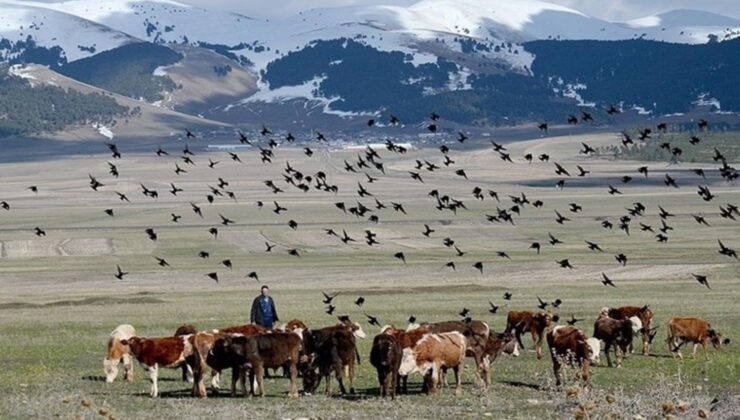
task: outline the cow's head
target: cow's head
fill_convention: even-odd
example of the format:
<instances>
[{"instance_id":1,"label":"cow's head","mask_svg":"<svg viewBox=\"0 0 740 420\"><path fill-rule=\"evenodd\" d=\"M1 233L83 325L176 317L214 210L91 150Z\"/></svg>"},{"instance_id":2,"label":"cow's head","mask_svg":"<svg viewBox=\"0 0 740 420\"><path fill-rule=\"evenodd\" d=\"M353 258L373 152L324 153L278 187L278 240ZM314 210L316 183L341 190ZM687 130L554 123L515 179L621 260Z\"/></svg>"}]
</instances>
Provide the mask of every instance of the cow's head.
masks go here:
<instances>
[{"instance_id":1,"label":"cow's head","mask_svg":"<svg viewBox=\"0 0 740 420\"><path fill-rule=\"evenodd\" d=\"M399 374L403 376L409 375L411 373L419 370L416 359L416 355L411 348L404 348L403 353L402 360L399 369Z\"/></svg>"},{"instance_id":2,"label":"cow's head","mask_svg":"<svg viewBox=\"0 0 740 420\"><path fill-rule=\"evenodd\" d=\"M364 339L367 335L366 334L359 323L355 322L351 322L351 330L353 334L356 338Z\"/></svg>"},{"instance_id":3,"label":"cow's head","mask_svg":"<svg viewBox=\"0 0 740 420\"><path fill-rule=\"evenodd\" d=\"M711 344L717 349L721 348L722 343L726 345L730 343L730 339L728 338L723 338L722 334L718 333L713 329L708 330L708 334Z\"/></svg>"},{"instance_id":4,"label":"cow's head","mask_svg":"<svg viewBox=\"0 0 740 420\"><path fill-rule=\"evenodd\" d=\"M559 316L553 316L553 314L548 311L542 311L535 314L534 318L537 324L542 328L547 328L551 326L551 325L559 320Z\"/></svg>"},{"instance_id":5,"label":"cow's head","mask_svg":"<svg viewBox=\"0 0 740 420\"><path fill-rule=\"evenodd\" d=\"M632 330L634 334L640 333L644 331L643 328L643 324L639 317L635 316L633 316L628 319L631 321L632 326Z\"/></svg>"},{"instance_id":6,"label":"cow's head","mask_svg":"<svg viewBox=\"0 0 740 420\"><path fill-rule=\"evenodd\" d=\"M586 339L586 341L590 349L591 353L589 360L592 364L600 364L601 341L594 337Z\"/></svg>"},{"instance_id":7,"label":"cow's head","mask_svg":"<svg viewBox=\"0 0 740 420\"><path fill-rule=\"evenodd\" d=\"M137 336L134 336L120 341L121 345L127 346L130 352L135 355L139 354L142 348L142 344L145 339Z\"/></svg>"},{"instance_id":8,"label":"cow's head","mask_svg":"<svg viewBox=\"0 0 740 420\"><path fill-rule=\"evenodd\" d=\"M118 375L118 365L121 359L111 359L106 357L103 362L106 383L112 383Z\"/></svg>"}]
</instances>

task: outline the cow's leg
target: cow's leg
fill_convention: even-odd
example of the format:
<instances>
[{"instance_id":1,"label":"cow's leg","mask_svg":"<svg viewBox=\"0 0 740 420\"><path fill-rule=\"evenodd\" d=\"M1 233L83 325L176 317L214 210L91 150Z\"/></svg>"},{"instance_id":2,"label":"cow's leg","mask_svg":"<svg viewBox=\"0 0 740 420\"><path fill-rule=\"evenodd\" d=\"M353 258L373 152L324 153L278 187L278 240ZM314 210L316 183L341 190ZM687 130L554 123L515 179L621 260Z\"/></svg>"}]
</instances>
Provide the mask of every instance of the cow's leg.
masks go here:
<instances>
[{"instance_id":1,"label":"cow's leg","mask_svg":"<svg viewBox=\"0 0 740 420\"><path fill-rule=\"evenodd\" d=\"M389 372L389 376L391 376L390 388L389 392L391 393L391 399L395 401L396 391L396 390L399 378L399 374L397 369L391 369L391 372Z\"/></svg>"},{"instance_id":2,"label":"cow's leg","mask_svg":"<svg viewBox=\"0 0 740 420\"><path fill-rule=\"evenodd\" d=\"M347 374L349 382L349 388L350 394L354 394L355 392L354 386L355 366L355 359L354 357L349 360L349 362L347 366Z\"/></svg>"},{"instance_id":3,"label":"cow's leg","mask_svg":"<svg viewBox=\"0 0 740 420\"><path fill-rule=\"evenodd\" d=\"M621 368L622 356L622 346L618 344L617 343L614 347L615 353L616 362L616 366L617 368Z\"/></svg>"},{"instance_id":4,"label":"cow's leg","mask_svg":"<svg viewBox=\"0 0 740 420\"><path fill-rule=\"evenodd\" d=\"M431 369L431 379L429 387L429 392L430 394L434 394L437 392L437 388L439 384L439 377L440 371L441 369L435 364L434 364Z\"/></svg>"},{"instance_id":5,"label":"cow's leg","mask_svg":"<svg viewBox=\"0 0 740 420\"><path fill-rule=\"evenodd\" d=\"M542 336L536 331L534 330L531 332L533 341L535 346L536 355L538 360L542 358Z\"/></svg>"},{"instance_id":6,"label":"cow's leg","mask_svg":"<svg viewBox=\"0 0 740 420\"><path fill-rule=\"evenodd\" d=\"M291 384L290 385L289 397L294 398L298 398L297 382L298 372L297 361L293 360L289 365L289 371Z\"/></svg>"},{"instance_id":7,"label":"cow's leg","mask_svg":"<svg viewBox=\"0 0 740 420\"><path fill-rule=\"evenodd\" d=\"M562 364L560 358L561 357L555 356L557 357L553 357L553 369L556 380L556 386L560 387L561 383L561 372L560 372Z\"/></svg>"},{"instance_id":8,"label":"cow's leg","mask_svg":"<svg viewBox=\"0 0 740 420\"><path fill-rule=\"evenodd\" d=\"M256 376L254 367L251 367L245 375L245 382L248 381L248 386L246 383L244 384L245 392L245 396L250 396L248 397L256 396L256 390L257 386L256 381ZM247 392L247 385L249 389Z\"/></svg>"},{"instance_id":9,"label":"cow's leg","mask_svg":"<svg viewBox=\"0 0 740 420\"><path fill-rule=\"evenodd\" d=\"M382 398L386 397L387 376L385 370L381 369L383 368L378 368L377 371L377 375L379 386L379 394Z\"/></svg>"},{"instance_id":10,"label":"cow's leg","mask_svg":"<svg viewBox=\"0 0 740 420\"><path fill-rule=\"evenodd\" d=\"M155 363L154 365L148 368L151 385L150 392L150 396L155 399L158 395L158 365Z\"/></svg>"},{"instance_id":11,"label":"cow's leg","mask_svg":"<svg viewBox=\"0 0 740 420\"><path fill-rule=\"evenodd\" d=\"M694 343L693 346L692 354L692 358L694 358L695 359L698 346L698 343Z\"/></svg>"},{"instance_id":12,"label":"cow's leg","mask_svg":"<svg viewBox=\"0 0 740 420\"><path fill-rule=\"evenodd\" d=\"M212 394L217 395L220 390L220 371L213 369L211 371L211 384Z\"/></svg>"},{"instance_id":13,"label":"cow's leg","mask_svg":"<svg viewBox=\"0 0 740 420\"><path fill-rule=\"evenodd\" d=\"M605 341L605 354L607 359L608 367L613 367L610 354L611 347L611 343L607 341L606 343Z\"/></svg>"},{"instance_id":14,"label":"cow's leg","mask_svg":"<svg viewBox=\"0 0 740 420\"><path fill-rule=\"evenodd\" d=\"M206 389L204 382L205 363L198 358L194 361L193 378L193 396L200 398L206 398L207 394Z\"/></svg>"},{"instance_id":15,"label":"cow's leg","mask_svg":"<svg viewBox=\"0 0 740 420\"><path fill-rule=\"evenodd\" d=\"M644 355L648 355L650 351L650 332L649 325L644 327L642 335L643 341L643 345L642 354Z\"/></svg>"},{"instance_id":16,"label":"cow's leg","mask_svg":"<svg viewBox=\"0 0 740 420\"><path fill-rule=\"evenodd\" d=\"M237 382L240 381L241 372L239 368L237 366L233 366L231 370L231 386L230 390L231 392L231 396L234 397L236 396L236 390Z\"/></svg>"},{"instance_id":17,"label":"cow's leg","mask_svg":"<svg viewBox=\"0 0 740 420\"><path fill-rule=\"evenodd\" d=\"M258 363L253 366L253 369L255 372L256 379L259 390L259 397L265 397L264 382L264 377L266 369L264 367L262 363Z\"/></svg>"},{"instance_id":18,"label":"cow's leg","mask_svg":"<svg viewBox=\"0 0 740 420\"><path fill-rule=\"evenodd\" d=\"M581 372L581 379L584 383L584 384L588 382L589 376L589 371L590 365L589 361L585 360L582 361Z\"/></svg>"},{"instance_id":19,"label":"cow's leg","mask_svg":"<svg viewBox=\"0 0 740 420\"><path fill-rule=\"evenodd\" d=\"M124 376L125 381L132 382L133 380L133 365L131 356L128 354L124 354L121 359L123 364Z\"/></svg>"},{"instance_id":20,"label":"cow's leg","mask_svg":"<svg viewBox=\"0 0 740 420\"><path fill-rule=\"evenodd\" d=\"M456 384L455 395L458 396L462 395L462 370L463 364L459 364L453 368Z\"/></svg>"},{"instance_id":21,"label":"cow's leg","mask_svg":"<svg viewBox=\"0 0 740 420\"><path fill-rule=\"evenodd\" d=\"M343 376L343 370L341 366L340 365L340 361L336 366L335 370L336 374L337 381L339 382L340 392L341 395L345 395L347 393L344 385ZM330 381L330 376L327 377L328 381L329 383Z\"/></svg>"},{"instance_id":22,"label":"cow's leg","mask_svg":"<svg viewBox=\"0 0 740 420\"><path fill-rule=\"evenodd\" d=\"M490 374L490 367L491 363L488 356L484 356L481 361L479 368L479 375L483 378L484 389L489 389L491 381Z\"/></svg>"},{"instance_id":23,"label":"cow's leg","mask_svg":"<svg viewBox=\"0 0 740 420\"><path fill-rule=\"evenodd\" d=\"M408 393L407 383L408 379L408 375L402 375L404 376L400 376L401 382L397 383L397 387L400 387L400 392L404 394Z\"/></svg>"},{"instance_id":24,"label":"cow's leg","mask_svg":"<svg viewBox=\"0 0 740 420\"><path fill-rule=\"evenodd\" d=\"M522 333L523 332L518 329L516 329L514 330L516 339L519 344L519 346L523 349L525 348L523 344L521 336Z\"/></svg>"}]
</instances>

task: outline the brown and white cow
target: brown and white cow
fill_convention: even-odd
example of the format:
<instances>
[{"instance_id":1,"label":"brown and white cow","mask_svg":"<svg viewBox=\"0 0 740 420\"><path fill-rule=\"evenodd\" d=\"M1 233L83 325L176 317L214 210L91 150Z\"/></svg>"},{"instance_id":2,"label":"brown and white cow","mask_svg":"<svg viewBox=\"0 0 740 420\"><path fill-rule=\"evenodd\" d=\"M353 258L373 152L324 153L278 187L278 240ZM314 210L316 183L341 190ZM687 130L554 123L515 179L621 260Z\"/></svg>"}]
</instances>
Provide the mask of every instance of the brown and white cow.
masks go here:
<instances>
[{"instance_id":1,"label":"brown and white cow","mask_svg":"<svg viewBox=\"0 0 740 420\"><path fill-rule=\"evenodd\" d=\"M643 355L648 355L650 351L650 346L656 333L656 329L653 329L652 324L654 313L647 305L641 307L633 306L628 306L613 308L608 308L607 314L610 318L619 319L617 320L628 319L634 316L639 318L642 323L642 329L641 333L642 337L643 345L642 351ZM632 347L630 344L630 352L632 352Z\"/></svg>"},{"instance_id":2,"label":"brown and white cow","mask_svg":"<svg viewBox=\"0 0 740 420\"><path fill-rule=\"evenodd\" d=\"M455 374L456 384L455 394L459 396L462 392L462 370L466 353L467 340L461 333L454 331L440 334L432 333L427 334L412 348L403 349L403 357L398 374L405 375L415 372L421 372L425 379L427 393L436 394L441 368L452 368Z\"/></svg>"},{"instance_id":3,"label":"brown and white cow","mask_svg":"<svg viewBox=\"0 0 740 420\"><path fill-rule=\"evenodd\" d=\"M249 336L237 335L227 335L216 340L207 356L207 364L212 365L230 367L240 374L233 375L232 384L232 390L235 389L235 378L240 377L244 385L245 372L249 369L250 385L255 383L259 390L259 395L264 397L264 372L266 368L276 368L288 364L290 373L290 384L289 397L298 397L297 382L298 366L302 345L301 339L295 333L274 332ZM245 396L250 395L244 386ZM256 394L253 385L251 394Z\"/></svg>"},{"instance_id":4,"label":"brown and white cow","mask_svg":"<svg viewBox=\"0 0 740 420\"><path fill-rule=\"evenodd\" d=\"M475 371L476 377L486 388L491 384L485 379L489 376L486 374L489 363L484 363L483 356L490 332L490 328L486 322L475 320L467 321L446 321L428 324L432 333L440 333L457 331L464 335L466 339L466 355L474 358L476 368ZM442 379L446 386L446 374Z\"/></svg>"},{"instance_id":5,"label":"brown and white cow","mask_svg":"<svg viewBox=\"0 0 740 420\"><path fill-rule=\"evenodd\" d=\"M410 325L406 330L399 329L392 325L387 325L381 328L381 334L385 334L393 336L399 343L402 349L413 348L423 336L431 332L429 325L427 324L423 326L418 324L414 324L412 329ZM401 382L397 384L397 388L400 392L407 393L408 375L400 375Z\"/></svg>"},{"instance_id":6,"label":"brown and white cow","mask_svg":"<svg viewBox=\"0 0 740 420\"><path fill-rule=\"evenodd\" d=\"M177 329L174 335L176 337L196 334L198 331L196 327L190 324L184 324ZM191 366L188 364L184 364L182 367L182 380L185 382L193 382L193 372Z\"/></svg>"},{"instance_id":7,"label":"brown and white cow","mask_svg":"<svg viewBox=\"0 0 740 420\"><path fill-rule=\"evenodd\" d=\"M118 374L118 365L123 363L124 377L125 380L131 382L133 379L133 368L128 346L121 343L122 340L128 339L135 335L135 328L128 324L122 324L112 331L110 334L107 346L107 354L103 362L104 371L107 383L113 382Z\"/></svg>"},{"instance_id":8,"label":"brown and white cow","mask_svg":"<svg viewBox=\"0 0 740 420\"><path fill-rule=\"evenodd\" d=\"M573 326L556 326L546 332L547 341L553 364L553 368L556 379L556 383L559 387L562 382L561 369L564 362L570 365L580 367L580 378L583 382L587 382L589 378L590 361L592 357L592 349L588 342L585 334L579 329Z\"/></svg>"},{"instance_id":9,"label":"brown and white cow","mask_svg":"<svg viewBox=\"0 0 740 420\"><path fill-rule=\"evenodd\" d=\"M128 345L131 353L137 359L144 370L149 372L151 384L150 395L152 398L159 396L158 383L158 373L160 367L177 369L186 363L194 363L193 358L194 354L191 336L149 338L134 336L121 341L122 344Z\"/></svg>"},{"instance_id":10,"label":"brown and white cow","mask_svg":"<svg viewBox=\"0 0 740 420\"><path fill-rule=\"evenodd\" d=\"M701 344L704 350L705 359L709 359L706 351L707 345L711 343L716 349L720 349L722 344L726 345L730 343L730 338L723 338L721 334L717 332L712 328L710 323L700 318L690 317L674 317L669 320L667 325L669 350L673 352L674 358L677 354L682 359L680 348L685 343L690 342L694 344L693 348L692 357L696 357L696 352L699 344Z\"/></svg>"},{"instance_id":11,"label":"brown and white cow","mask_svg":"<svg viewBox=\"0 0 740 420\"><path fill-rule=\"evenodd\" d=\"M525 348L521 340L521 335L526 332L530 332L532 337L536 353L538 359L542 358L542 341L544 337L544 331L558 321L557 315L553 315L548 311L533 312L531 311L509 311L507 318L506 333L513 332L520 346Z\"/></svg>"},{"instance_id":12,"label":"brown and white cow","mask_svg":"<svg viewBox=\"0 0 740 420\"><path fill-rule=\"evenodd\" d=\"M629 346L632 342L633 335L635 327L639 330L643 327L635 325L640 322L638 318L634 318L634 324L632 318L628 319L614 319L604 314L595 321L593 337L604 343L604 351L606 355L608 366L611 367L612 363L610 355L610 350L613 346L615 354L617 368L621 367L622 358L628 351Z\"/></svg>"},{"instance_id":13,"label":"brown and white cow","mask_svg":"<svg viewBox=\"0 0 740 420\"><path fill-rule=\"evenodd\" d=\"M308 329L307 325L302 321L297 319L293 319L277 328L277 330L284 332L292 332L296 334L300 337L302 337L302 332Z\"/></svg>"},{"instance_id":14,"label":"brown and white cow","mask_svg":"<svg viewBox=\"0 0 740 420\"><path fill-rule=\"evenodd\" d=\"M381 398L390 395L391 399L395 399L399 375L399 370L403 354L403 350L397 339L390 334L381 333L374 337L370 355L370 362L376 368Z\"/></svg>"}]
</instances>

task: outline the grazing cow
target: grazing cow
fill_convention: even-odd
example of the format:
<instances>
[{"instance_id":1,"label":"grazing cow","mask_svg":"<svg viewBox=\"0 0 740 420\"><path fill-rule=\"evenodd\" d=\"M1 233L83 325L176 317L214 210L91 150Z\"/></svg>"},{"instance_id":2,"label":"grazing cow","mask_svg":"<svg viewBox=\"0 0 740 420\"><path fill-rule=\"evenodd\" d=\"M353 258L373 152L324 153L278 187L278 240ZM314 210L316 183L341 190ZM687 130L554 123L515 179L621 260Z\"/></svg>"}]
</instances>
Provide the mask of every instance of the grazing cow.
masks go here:
<instances>
[{"instance_id":1,"label":"grazing cow","mask_svg":"<svg viewBox=\"0 0 740 420\"><path fill-rule=\"evenodd\" d=\"M730 338L723 338L721 334L717 332L712 328L710 323L700 318L690 317L674 317L669 320L667 325L668 333L668 340L669 349L673 354L675 359L676 354L681 358L683 358L679 348L684 344L690 342L694 344L692 355L695 359L696 352L699 344L701 344L704 350L705 359L709 359L706 351L708 343L711 343L716 349L720 349L722 344L726 345L730 343Z\"/></svg>"},{"instance_id":2,"label":"grazing cow","mask_svg":"<svg viewBox=\"0 0 740 420\"><path fill-rule=\"evenodd\" d=\"M254 384L255 379L261 397L265 396L264 383L264 369L269 368L276 368L288 364L290 372L290 383L289 397L298 397L297 383L298 365L302 346L301 339L295 333L273 332L274 333L260 334L251 336L233 335L227 335L216 340L207 356L207 363L218 366L231 367L235 373L232 378L232 391L234 393L236 378L240 378L244 384L246 370L249 369L250 384ZM245 396L250 395L244 385ZM253 385L251 394L256 394Z\"/></svg>"},{"instance_id":3,"label":"grazing cow","mask_svg":"<svg viewBox=\"0 0 740 420\"><path fill-rule=\"evenodd\" d=\"M504 332L508 333L513 331L520 347L524 348L521 338L522 334L529 331L531 333L536 353L538 359L542 358L542 343L545 329L549 327L558 320L558 315L553 316L550 312L542 311L536 313L529 311L509 311L507 318L507 325Z\"/></svg>"},{"instance_id":4,"label":"grazing cow","mask_svg":"<svg viewBox=\"0 0 740 420\"><path fill-rule=\"evenodd\" d=\"M384 326L381 330L381 334L385 334L393 336L400 344L402 349L413 348L424 335L431 332L428 324L422 326L418 324L414 324L416 328L409 328L406 330L401 330L391 325ZM397 382L397 387L401 392L406 393L408 392L407 383L408 379L408 375L400 375L400 383Z\"/></svg>"},{"instance_id":5,"label":"grazing cow","mask_svg":"<svg viewBox=\"0 0 740 420\"><path fill-rule=\"evenodd\" d=\"M643 355L648 355L650 351L650 346L657 330L652 328L652 322L654 314L652 310L646 305L642 307L628 306L613 308L608 308L607 314L610 318L619 319L617 320L626 319L635 316L639 318L642 323L642 331L643 347L642 351ZM632 347L630 344L630 354L632 351Z\"/></svg>"},{"instance_id":6,"label":"grazing cow","mask_svg":"<svg viewBox=\"0 0 740 420\"><path fill-rule=\"evenodd\" d=\"M184 324L177 329L174 335L176 337L196 334L198 331L194 325L188 324ZM193 372L191 366L188 364L184 364L182 367L182 380L185 382L193 382Z\"/></svg>"},{"instance_id":7,"label":"grazing cow","mask_svg":"<svg viewBox=\"0 0 740 420\"><path fill-rule=\"evenodd\" d=\"M587 341L585 334L578 328L571 326L556 326L546 333L547 341L551 356L557 387L562 384L561 369L564 361L571 365L580 366L581 370L580 374L580 378L583 382L587 382L589 378L590 361L592 358L592 350Z\"/></svg>"},{"instance_id":8,"label":"grazing cow","mask_svg":"<svg viewBox=\"0 0 740 420\"><path fill-rule=\"evenodd\" d=\"M192 341L192 336L170 337L148 338L135 336L121 341L122 345L128 345L131 353L134 355L144 369L149 372L151 383L150 396L154 398L159 395L158 384L158 372L160 367L173 368L178 368L187 363L194 363L193 357L194 355Z\"/></svg>"},{"instance_id":9,"label":"grazing cow","mask_svg":"<svg viewBox=\"0 0 740 420\"><path fill-rule=\"evenodd\" d=\"M601 316L594 322L594 330L593 337L604 342L604 351L606 355L608 366L612 366L610 354L610 349L614 347L617 367L621 367L622 356L627 353L628 349L633 337L633 321L630 319L623 319L619 320L611 318L607 316Z\"/></svg>"},{"instance_id":10,"label":"grazing cow","mask_svg":"<svg viewBox=\"0 0 740 420\"><path fill-rule=\"evenodd\" d=\"M110 334L107 346L107 354L103 363L106 380L107 384L113 382L117 376L119 363L123 363L124 375L124 380L131 382L133 379L133 368L130 354L128 346L122 344L121 341L130 338L135 335L135 331L134 327L128 324L122 324L112 331Z\"/></svg>"},{"instance_id":11,"label":"grazing cow","mask_svg":"<svg viewBox=\"0 0 740 420\"><path fill-rule=\"evenodd\" d=\"M357 351L355 339L356 330L347 327L346 323L342 323L336 326L315 330L307 329L303 333L304 350L309 359L309 363L303 373L304 391L308 393L314 393L323 378L326 382L325 394L331 396L331 373L334 372L339 384L341 393L346 394L343 379L345 370L349 380L350 392L354 394L354 370L356 356L359 364L359 355Z\"/></svg>"},{"instance_id":12,"label":"grazing cow","mask_svg":"<svg viewBox=\"0 0 740 420\"><path fill-rule=\"evenodd\" d=\"M414 372L421 372L425 379L427 393L434 394L437 389L441 368L452 368L455 374L456 384L455 395L462 395L462 370L466 353L467 339L460 333L456 331L438 334L434 333L427 334L412 348L403 349L403 358L398 372L402 375L407 375Z\"/></svg>"},{"instance_id":13,"label":"grazing cow","mask_svg":"<svg viewBox=\"0 0 740 420\"><path fill-rule=\"evenodd\" d=\"M399 370L403 354L403 350L397 339L390 335L382 333L374 337L370 357L370 362L376 368L378 379L381 397L385 397L389 395L394 401L396 394L396 385L398 384Z\"/></svg>"}]
</instances>

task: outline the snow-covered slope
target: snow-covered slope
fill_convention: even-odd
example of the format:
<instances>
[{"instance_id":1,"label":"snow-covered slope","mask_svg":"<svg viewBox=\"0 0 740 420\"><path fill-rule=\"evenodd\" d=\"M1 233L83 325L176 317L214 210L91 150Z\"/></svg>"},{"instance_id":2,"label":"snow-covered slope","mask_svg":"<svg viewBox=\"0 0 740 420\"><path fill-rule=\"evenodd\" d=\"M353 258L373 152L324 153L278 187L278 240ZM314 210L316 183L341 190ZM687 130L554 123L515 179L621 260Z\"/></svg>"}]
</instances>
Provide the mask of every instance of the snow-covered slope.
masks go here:
<instances>
[{"instance_id":1,"label":"snow-covered slope","mask_svg":"<svg viewBox=\"0 0 740 420\"><path fill-rule=\"evenodd\" d=\"M709 40L710 35L716 36L716 41L724 41L740 36L740 20L712 13L693 10L676 10L668 12L645 17L626 22L625 26L650 34L661 33L666 38L675 42L704 43Z\"/></svg>"},{"instance_id":2,"label":"snow-covered slope","mask_svg":"<svg viewBox=\"0 0 740 420\"><path fill-rule=\"evenodd\" d=\"M30 37L39 46L50 48L57 46L63 50L63 55L69 62L90 56L99 52L115 48L125 43L135 41L131 36L79 16L43 7L45 4L28 4L0 0L0 39L5 39L14 45L0 45L0 61L6 61L12 59L23 51L23 47L13 48L18 41L24 42Z\"/></svg>"}]
</instances>

